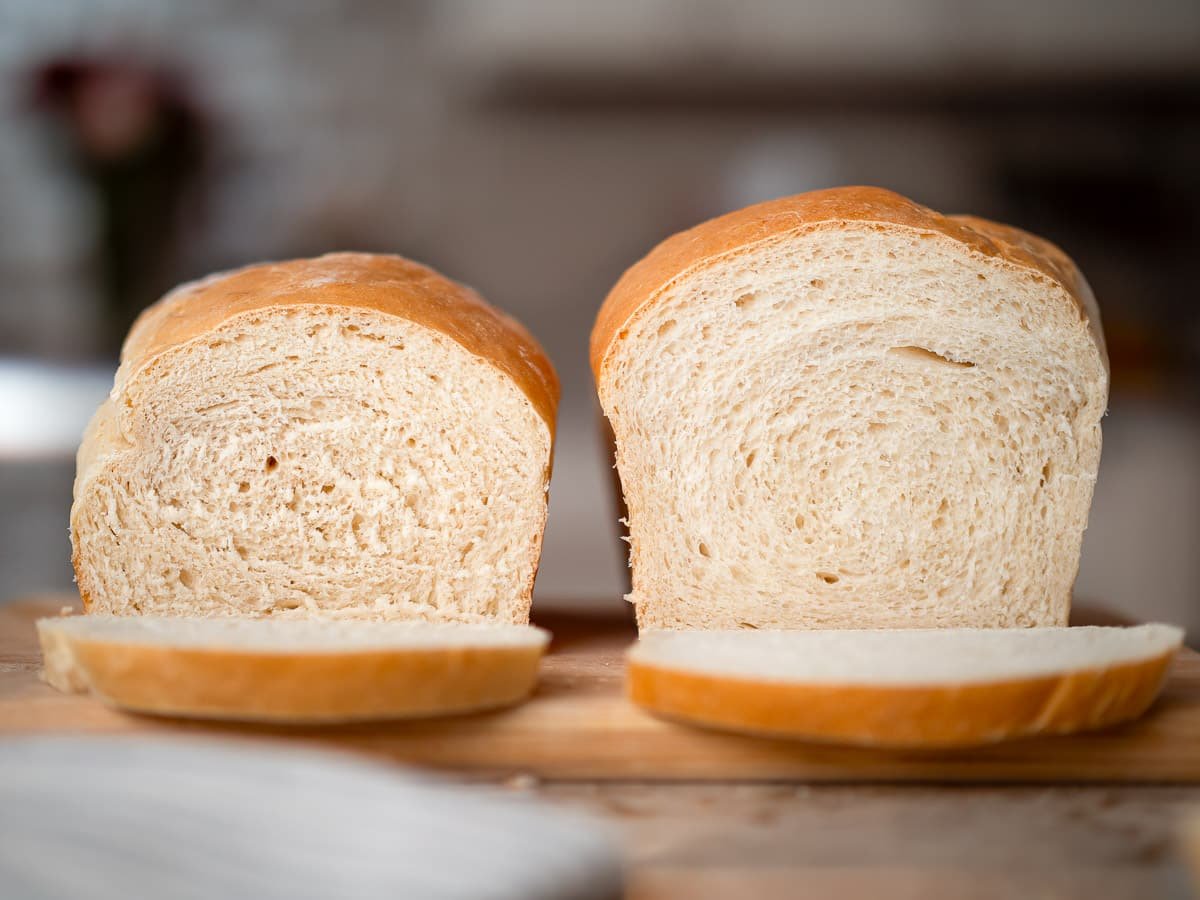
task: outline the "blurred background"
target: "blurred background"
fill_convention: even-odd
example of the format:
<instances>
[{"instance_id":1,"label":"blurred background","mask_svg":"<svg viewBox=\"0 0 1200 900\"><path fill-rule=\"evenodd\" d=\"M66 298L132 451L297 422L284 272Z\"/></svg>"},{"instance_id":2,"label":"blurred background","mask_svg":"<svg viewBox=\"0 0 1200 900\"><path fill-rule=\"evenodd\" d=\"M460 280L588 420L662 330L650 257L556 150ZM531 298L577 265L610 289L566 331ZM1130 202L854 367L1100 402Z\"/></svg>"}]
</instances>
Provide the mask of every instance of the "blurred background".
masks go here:
<instances>
[{"instance_id":1,"label":"blurred background","mask_svg":"<svg viewBox=\"0 0 1200 900\"><path fill-rule=\"evenodd\" d=\"M585 350L596 307L622 270L669 233L754 201L825 186L865 182L890 187L938 209L983 214L1045 234L1077 258L1100 299L1113 363L1113 391L1102 466L1076 594L1136 617L1174 620L1200 633L1200 306L1195 279L1200 240L1200 4L1190 0L997 0L978 3L926 0L557 3L547 0L473 2L62 0L0 0L0 600L71 587L67 525L75 447L84 421L109 388L121 337L137 311L178 281L248 262L346 249L399 252L435 266L520 317L545 344L565 383L550 517L537 603L618 605L626 575Z\"/></svg>"}]
</instances>

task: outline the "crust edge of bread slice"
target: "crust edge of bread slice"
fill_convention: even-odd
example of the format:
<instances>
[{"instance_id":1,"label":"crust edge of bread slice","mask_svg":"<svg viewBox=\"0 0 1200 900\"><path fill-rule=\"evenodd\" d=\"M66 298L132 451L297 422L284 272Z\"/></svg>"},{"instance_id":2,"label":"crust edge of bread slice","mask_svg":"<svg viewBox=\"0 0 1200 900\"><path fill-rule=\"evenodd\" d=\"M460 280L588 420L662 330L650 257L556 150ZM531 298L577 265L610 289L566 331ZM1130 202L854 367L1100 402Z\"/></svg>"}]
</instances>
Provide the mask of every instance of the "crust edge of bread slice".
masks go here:
<instances>
[{"instance_id":1,"label":"crust edge of bread slice","mask_svg":"<svg viewBox=\"0 0 1200 900\"><path fill-rule=\"evenodd\" d=\"M725 673L706 673L656 662L631 649L627 662L627 695L636 706L670 721L748 735L893 750L973 748L1019 738L1067 734L1109 727L1136 719L1148 710L1160 694L1182 641L1182 629L1166 626L1178 636L1178 642L1138 658L1106 666L1068 668L1048 674L975 681L965 680L928 683L783 680Z\"/></svg>"},{"instance_id":2,"label":"crust edge of bread slice","mask_svg":"<svg viewBox=\"0 0 1200 900\"><path fill-rule=\"evenodd\" d=\"M311 725L437 717L490 710L517 704L532 692L550 634L534 626L512 625L483 626L520 632L523 640L509 644L454 642L453 646L351 645L317 649L282 649L265 647L173 644L87 633L85 623L96 615L40 619L36 626L44 657L43 681L67 694L89 692L105 703L126 711L159 716L274 724ZM84 622L84 629L63 623Z\"/></svg>"}]
</instances>

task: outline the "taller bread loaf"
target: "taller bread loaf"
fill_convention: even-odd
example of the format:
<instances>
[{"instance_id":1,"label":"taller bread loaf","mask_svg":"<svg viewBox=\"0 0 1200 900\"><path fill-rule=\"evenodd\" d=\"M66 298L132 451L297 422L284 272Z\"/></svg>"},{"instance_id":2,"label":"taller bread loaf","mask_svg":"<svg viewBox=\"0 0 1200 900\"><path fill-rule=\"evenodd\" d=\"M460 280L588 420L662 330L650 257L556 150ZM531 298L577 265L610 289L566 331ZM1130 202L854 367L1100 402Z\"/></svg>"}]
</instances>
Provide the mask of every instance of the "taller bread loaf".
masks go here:
<instances>
[{"instance_id":1,"label":"taller bread loaf","mask_svg":"<svg viewBox=\"0 0 1200 900\"><path fill-rule=\"evenodd\" d=\"M614 429L620 475L629 511L634 601L641 627L723 627L835 628L1065 625L1100 454L1100 421L1107 403L1107 360L1094 299L1079 271L1056 246L1016 229L968 217L946 217L882 189L856 187L813 192L733 212L670 238L624 274L602 307L592 337L591 358L602 406Z\"/></svg>"},{"instance_id":2,"label":"taller bread loaf","mask_svg":"<svg viewBox=\"0 0 1200 900\"><path fill-rule=\"evenodd\" d=\"M464 287L401 257L337 253L317 259L256 266L183 286L141 315L126 343L111 398L99 409L80 448L71 523L77 581L87 610L120 614L327 616L526 622L545 522L558 382L550 363L529 333Z\"/></svg>"}]
</instances>

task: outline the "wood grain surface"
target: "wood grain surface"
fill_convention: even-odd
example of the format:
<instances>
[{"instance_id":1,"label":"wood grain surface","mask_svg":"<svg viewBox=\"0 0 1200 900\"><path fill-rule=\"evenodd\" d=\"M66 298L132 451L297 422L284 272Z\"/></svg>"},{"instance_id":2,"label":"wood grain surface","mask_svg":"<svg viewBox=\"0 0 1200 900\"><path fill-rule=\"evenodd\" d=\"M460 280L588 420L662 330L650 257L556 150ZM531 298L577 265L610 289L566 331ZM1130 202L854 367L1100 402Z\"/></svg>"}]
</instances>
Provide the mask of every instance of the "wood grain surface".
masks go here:
<instances>
[{"instance_id":1,"label":"wood grain surface","mask_svg":"<svg viewBox=\"0 0 1200 900\"><path fill-rule=\"evenodd\" d=\"M446 719L314 729L220 725L130 715L114 711L87 697L61 695L38 680L40 661L32 624L38 616L53 614L71 602L59 596L0 606L0 735L64 733L142 734L187 733L227 734L329 746L420 765L490 777L526 775L545 780L936 782L1200 782L1200 655L1185 649L1161 699L1143 720L1113 730L1070 737L1022 741L966 751L927 753L869 751L727 735L662 722L633 708L624 698L622 652L635 637L627 622L599 617L541 617L538 622L556 634L535 695L529 703L501 712Z\"/></svg>"},{"instance_id":2,"label":"wood grain surface","mask_svg":"<svg viewBox=\"0 0 1200 900\"><path fill-rule=\"evenodd\" d=\"M540 797L614 822L626 850L627 896L633 900L683 900L810 898L845 900L1028 900L1186 900L1197 897L1187 869L1177 824L1200 809L1200 786L1072 786L705 784L598 783L556 782L529 789Z\"/></svg>"}]
</instances>

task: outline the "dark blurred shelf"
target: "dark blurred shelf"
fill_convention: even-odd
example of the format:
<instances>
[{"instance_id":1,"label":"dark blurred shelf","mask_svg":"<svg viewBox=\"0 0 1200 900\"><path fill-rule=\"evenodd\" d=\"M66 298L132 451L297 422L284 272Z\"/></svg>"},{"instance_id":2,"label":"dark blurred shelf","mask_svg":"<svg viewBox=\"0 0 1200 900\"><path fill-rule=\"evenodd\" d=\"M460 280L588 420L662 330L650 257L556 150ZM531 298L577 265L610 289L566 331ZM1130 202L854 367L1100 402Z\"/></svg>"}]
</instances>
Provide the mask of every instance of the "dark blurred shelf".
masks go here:
<instances>
[{"instance_id":1,"label":"dark blurred shelf","mask_svg":"<svg viewBox=\"0 0 1200 900\"><path fill-rule=\"evenodd\" d=\"M1178 118L1200 114L1200 73L1180 71L1177 75L1140 76L1133 72L1055 77L1025 76L967 70L924 75L886 74L840 77L817 71L767 75L716 67L689 66L649 71L561 71L553 68L509 67L480 82L475 102L498 111L580 116L621 113L752 115L815 113L831 111L929 113L984 117L1003 115L1063 114L1075 117L1097 113Z\"/></svg>"}]
</instances>

